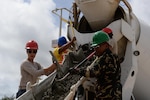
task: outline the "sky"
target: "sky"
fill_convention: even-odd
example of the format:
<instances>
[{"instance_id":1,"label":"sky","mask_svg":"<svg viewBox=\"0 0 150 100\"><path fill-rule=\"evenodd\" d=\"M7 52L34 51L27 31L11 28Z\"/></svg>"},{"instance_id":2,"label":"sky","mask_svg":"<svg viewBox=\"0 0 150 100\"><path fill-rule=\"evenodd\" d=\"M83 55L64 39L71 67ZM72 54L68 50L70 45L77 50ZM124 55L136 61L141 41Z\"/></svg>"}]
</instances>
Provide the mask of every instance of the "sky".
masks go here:
<instances>
[{"instance_id":1,"label":"sky","mask_svg":"<svg viewBox=\"0 0 150 100\"><path fill-rule=\"evenodd\" d=\"M53 39L57 39L59 35L59 18L50 11L54 10L57 6L57 8L68 7L68 10L71 6L72 0L2 0L0 3L0 98L4 97L5 96L10 96L15 95L18 89L19 84L20 80L20 65L23 60L26 59L25 45L27 41L32 40L38 41L39 49L35 60L40 63L43 67L47 67L52 64L51 63L51 55L49 54L49 50L53 50L51 46L51 42ZM132 6L134 14L139 18L148 24L150 23L149 16L150 16L150 12L149 8L150 2L149 0L129 0ZM66 28L64 23L63 25L62 33L64 36L66 32Z\"/></svg>"}]
</instances>

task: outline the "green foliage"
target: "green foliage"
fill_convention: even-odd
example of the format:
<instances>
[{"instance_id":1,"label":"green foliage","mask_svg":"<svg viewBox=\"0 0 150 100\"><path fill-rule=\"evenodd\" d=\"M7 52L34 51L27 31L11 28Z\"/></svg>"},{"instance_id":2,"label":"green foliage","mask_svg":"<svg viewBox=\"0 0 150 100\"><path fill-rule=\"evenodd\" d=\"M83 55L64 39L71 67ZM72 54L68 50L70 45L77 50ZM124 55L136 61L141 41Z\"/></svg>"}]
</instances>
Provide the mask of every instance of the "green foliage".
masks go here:
<instances>
[{"instance_id":1,"label":"green foliage","mask_svg":"<svg viewBox=\"0 0 150 100\"><path fill-rule=\"evenodd\" d=\"M5 96L1 99L0 100L14 100L15 97L14 96L8 97L9 96Z\"/></svg>"}]
</instances>

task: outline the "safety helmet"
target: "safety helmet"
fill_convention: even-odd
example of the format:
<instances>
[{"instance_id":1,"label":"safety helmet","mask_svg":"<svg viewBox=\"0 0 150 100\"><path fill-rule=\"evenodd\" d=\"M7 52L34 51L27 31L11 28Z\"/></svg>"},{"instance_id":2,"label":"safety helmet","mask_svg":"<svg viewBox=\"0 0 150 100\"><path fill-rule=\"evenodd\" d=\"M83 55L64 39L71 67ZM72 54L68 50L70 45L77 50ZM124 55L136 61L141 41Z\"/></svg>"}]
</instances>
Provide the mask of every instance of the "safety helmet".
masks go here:
<instances>
[{"instance_id":1,"label":"safety helmet","mask_svg":"<svg viewBox=\"0 0 150 100\"><path fill-rule=\"evenodd\" d=\"M97 33L96 31L93 37L92 43L92 47L96 46L104 42L110 41L109 40L110 38L109 37L106 33L102 31L98 31Z\"/></svg>"},{"instance_id":2,"label":"safety helmet","mask_svg":"<svg viewBox=\"0 0 150 100\"><path fill-rule=\"evenodd\" d=\"M107 28L103 28L102 31L107 33L111 39L113 35L113 34L111 29L106 27Z\"/></svg>"},{"instance_id":3,"label":"safety helmet","mask_svg":"<svg viewBox=\"0 0 150 100\"><path fill-rule=\"evenodd\" d=\"M37 42L33 41L35 40L31 40L27 42L26 45L25 49L38 49L38 45Z\"/></svg>"},{"instance_id":4,"label":"safety helmet","mask_svg":"<svg viewBox=\"0 0 150 100\"><path fill-rule=\"evenodd\" d=\"M58 41L58 45L61 46L62 46L67 43L67 41L65 37L63 36L59 38Z\"/></svg>"}]
</instances>

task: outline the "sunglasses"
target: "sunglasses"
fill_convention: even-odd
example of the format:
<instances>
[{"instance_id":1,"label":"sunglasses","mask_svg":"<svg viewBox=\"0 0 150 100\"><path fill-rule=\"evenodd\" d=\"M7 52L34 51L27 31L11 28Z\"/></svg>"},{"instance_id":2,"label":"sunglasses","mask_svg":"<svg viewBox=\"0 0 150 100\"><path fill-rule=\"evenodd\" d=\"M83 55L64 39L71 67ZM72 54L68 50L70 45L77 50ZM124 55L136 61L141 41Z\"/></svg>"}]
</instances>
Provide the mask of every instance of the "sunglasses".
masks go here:
<instances>
[{"instance_id":1,"label":"sunglasses","mask_svg":"<svg viewBox=\"0 0 150 100\"><path fill-rule=\"evenodd\" d=\"M27 49L27 53L32 53L36 54L37 52L37 50L32 49L34 50L31 49Z\"/></svg>"},{"instance_id":2,"label":"sunglasses","mask_svg":"<svg viewBox=\"0 0 150 100\"><path fill-rule=\"evenodd\" d=\"M103 46L103 45L107 43L105 42L102 43L94 47L94 49L96 49Z\"/></svg>"},{"instance_id":3,"label":"sunglasses","mask_svg":"<svg viewBox=\"0 0 150 100\"><path fill-rule=\"evenodd\" d=\"M98 45L93 48L96 49L100 47L100 45Z\"/></svg>"}]
</instances>

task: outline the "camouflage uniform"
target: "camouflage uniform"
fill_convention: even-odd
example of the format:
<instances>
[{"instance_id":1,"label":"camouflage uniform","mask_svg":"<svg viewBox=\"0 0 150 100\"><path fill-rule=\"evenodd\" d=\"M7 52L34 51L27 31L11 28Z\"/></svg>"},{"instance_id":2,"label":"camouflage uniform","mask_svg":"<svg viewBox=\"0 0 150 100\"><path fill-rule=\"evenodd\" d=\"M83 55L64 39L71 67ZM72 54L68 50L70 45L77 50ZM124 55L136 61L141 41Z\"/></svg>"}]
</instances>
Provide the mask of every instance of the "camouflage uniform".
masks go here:
<instances>
[{"instance_id":1,"label":"camouflage uniform","mask_svg":"<svg viewBox=\"0 0 150 100\"><path fill-rule=\"evenodd\" d=\"M112 53L108 48L103 54L97 61L94 65L90 70L90 77L95 77L97 78L96 93L96 100L122 100L122 86L120 82L121 72L121 70L119 60L117 56L113 54Z\"/></svg>"}]
</instances>

